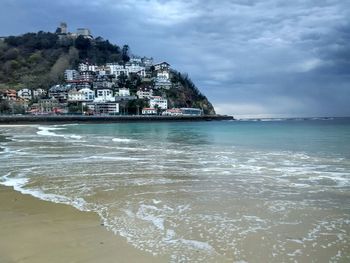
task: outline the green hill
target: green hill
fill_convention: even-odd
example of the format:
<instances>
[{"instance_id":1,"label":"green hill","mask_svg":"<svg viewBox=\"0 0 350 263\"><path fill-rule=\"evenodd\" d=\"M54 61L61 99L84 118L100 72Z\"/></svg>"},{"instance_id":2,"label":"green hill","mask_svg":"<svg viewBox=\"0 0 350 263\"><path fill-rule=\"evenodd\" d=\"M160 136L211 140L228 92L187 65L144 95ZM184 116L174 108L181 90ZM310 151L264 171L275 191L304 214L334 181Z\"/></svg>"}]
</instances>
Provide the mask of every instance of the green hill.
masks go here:
<instances>
[{"instance_id":1,"label":"green hill","mask_svg":"<svg viewBox=\"0 0 350 263\"><path fill-rule=\"evenodd\" d=\"M82 36L75 38L68 35L40 31L37 33L28 33L18 36L10 36L0 40L0 89L12 88L17 90L23 88L35 89L40 88L48 90L53 85L64 82L64 69L77 68L78 64L83 61L88 61L93 64L100 65L113 62L122 64L128 62L130 58L128 46L119 47L100 37L94 38L86 38ZM186 74L182 74L172 69L171 74L172 88L165 90L156 90L161 95L166 95L169 102L169 107L198 107L203 109L206 114L215 114L213 106L207 99L198 89ZM141 80L135 81L132 76L125 82L130 86L130 90L136 91L138 86L142 85Z\"/></svg>"}]
</instances>

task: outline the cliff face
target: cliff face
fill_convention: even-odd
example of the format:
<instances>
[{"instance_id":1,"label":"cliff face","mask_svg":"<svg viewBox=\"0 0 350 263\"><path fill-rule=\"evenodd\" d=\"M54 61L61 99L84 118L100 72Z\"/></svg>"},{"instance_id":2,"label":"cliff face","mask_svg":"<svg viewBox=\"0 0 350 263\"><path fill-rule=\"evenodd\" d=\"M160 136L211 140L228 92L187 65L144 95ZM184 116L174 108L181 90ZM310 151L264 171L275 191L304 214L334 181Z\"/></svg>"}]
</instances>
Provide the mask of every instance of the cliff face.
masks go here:
<instances>
[{"instance_id":1,"label":"cliff face","mask_svg":"<svg viewBox=\"0 0 350 263\"><path fill-rule=\"evenodd\" d=\"M178 73L180 72L172 71L172 80L173 86L168 90L165 93L168 99L169 108L173 107L177 108L184 107L189 107L198 108L202 109L205 114L214 115L215 113L214 107L212 105L208 100L199 90L194 84L188 76L189 75Z\"/></svg>"},{"instance_id":2,"label":"cliff face","mask_svg":"<svg viewBox=\"0 0 350 263\"><path fill-rule=\"evenodd\" d=\"M27 88L32 89L42 88L47 90L53 85L64 82L64 70L70 68L76 68L80 62L88 60L90 63L100 65L113 62L122 64L128 62L130 58L128 46L119 47L100 37L89 39L81 37L73 38L68 35L63 35L41 31L37 33L29 33L19 36L11 36L4 39L0 40L0 89L10 88L15 89ZM204 95L200 92L187 75L179 73L173 70L170 75L172 84L170 89L159 89L156 93L167 96L169 107L194 107L203 109L204 113L209 114L216 114L212 105ZM136 92L142 81L134 81L130 78L129 80L125 80L129 86L130 90Z\"/></svg>"}]
</instances>

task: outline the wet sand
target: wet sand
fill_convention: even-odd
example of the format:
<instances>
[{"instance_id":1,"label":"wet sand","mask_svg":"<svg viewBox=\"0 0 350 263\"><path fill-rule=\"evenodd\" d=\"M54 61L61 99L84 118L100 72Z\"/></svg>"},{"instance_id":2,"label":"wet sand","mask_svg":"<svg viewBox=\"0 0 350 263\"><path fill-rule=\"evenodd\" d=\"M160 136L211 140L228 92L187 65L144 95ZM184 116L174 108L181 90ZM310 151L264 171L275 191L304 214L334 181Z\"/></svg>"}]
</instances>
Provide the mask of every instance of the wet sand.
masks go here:
<instances>
[{"instance_id":1,"label":"wet sand","mask_svg":"<svg viewBox=\"0 0 350 263\"><path fill-rule=\"evenodd\" d=\"M0 186L0 262L4 263L15 262L27 263L31 262L35 263L74 262L168 262L166 258L155 257L150 254L137 250L126 242L126 240L107 231L100 223L98 216L91 212L81 212L70 206L39 200L29 195L24 195L15 191L9 187Z\"/></svg>"}]
</instances>

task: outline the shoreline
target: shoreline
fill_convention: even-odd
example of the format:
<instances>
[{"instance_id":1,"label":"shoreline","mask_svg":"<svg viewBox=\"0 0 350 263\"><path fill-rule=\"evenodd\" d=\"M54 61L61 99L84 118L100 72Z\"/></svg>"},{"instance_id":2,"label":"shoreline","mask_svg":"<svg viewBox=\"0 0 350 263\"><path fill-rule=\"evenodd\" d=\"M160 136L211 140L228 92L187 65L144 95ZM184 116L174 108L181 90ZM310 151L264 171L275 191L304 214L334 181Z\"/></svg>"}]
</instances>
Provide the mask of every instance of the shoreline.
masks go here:
<instances>
[{"instance_id":1,"label":"shoreline","mask_svg":"<svg viewBox=\"0 0 350 263\"><path fill-rule=\"evenodd\" d=\"M100 222L98 215L93 212L86 212L80 211L73 207L68 205L55 203L38 199L30 195L21 193L16 191L11 187L0 185L0 261L5 263L10 262L25 262L30 263L53 262L167 262L166 257L155 256L143 251L139 250L128 244L125 238L113 234L103 227Z\"/></svg>"},{"instance_id":2,"label":"shoreline","mask_svg":"<svg viewBox=\"0 0 350 263\"><path fill-rule=\"evenodd\" d=\"M107 123L130 122L177 122L192 121L190 122L199 121L215 121L230 120L234 120L233 116L221 115L214 115L192 116L157 116L135 115L102 116L94 116L72 115L30 115L31 116L26 115L4 116L0 116L0 125L13 124L22 124L63 123Z\"/></svg>"}]
</instances>

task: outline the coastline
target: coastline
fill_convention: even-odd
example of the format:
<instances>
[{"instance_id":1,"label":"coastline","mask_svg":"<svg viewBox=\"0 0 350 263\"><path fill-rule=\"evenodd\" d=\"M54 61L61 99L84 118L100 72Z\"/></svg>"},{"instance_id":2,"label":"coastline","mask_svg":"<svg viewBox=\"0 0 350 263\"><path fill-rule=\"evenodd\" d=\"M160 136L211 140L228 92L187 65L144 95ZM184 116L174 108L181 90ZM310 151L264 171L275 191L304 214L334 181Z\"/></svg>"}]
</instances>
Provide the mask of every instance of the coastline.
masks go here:
<instances>
[{"instance_id":1,"label":"coastline","mask_svg":"<svg viewBox=\"0 0 350 263\"><path fill-rule=\"evenodd\" d=\"M166 258L152 256L151 254L138 250L127 243L125 239L115 235L104 228L100 223L98 216L92 212L82 212L68 205L54 203L41 200L29 195L19 193L10 187L0 185L0 262L6 263L15 262L40 263L41 262L78 262L167 262Z\"/></svg>"},{"instance_id":2,"label":"coastline","mask_svg":"<svg viewBox=\"0 0 350 263\"><path fill-rule=\"evenodd\" d=\"M215 121L230 120L234 120L233 116L221 115L214 115L192 116L162 116L132 115L105 116L98 116L66 115L36 115L32 116L24 115L16 115L14 116L0 116L0 125L13 124L24 124L47 123L107 123L130 122L164 122L187 121Z\"/></svg>"}]
</instances>

